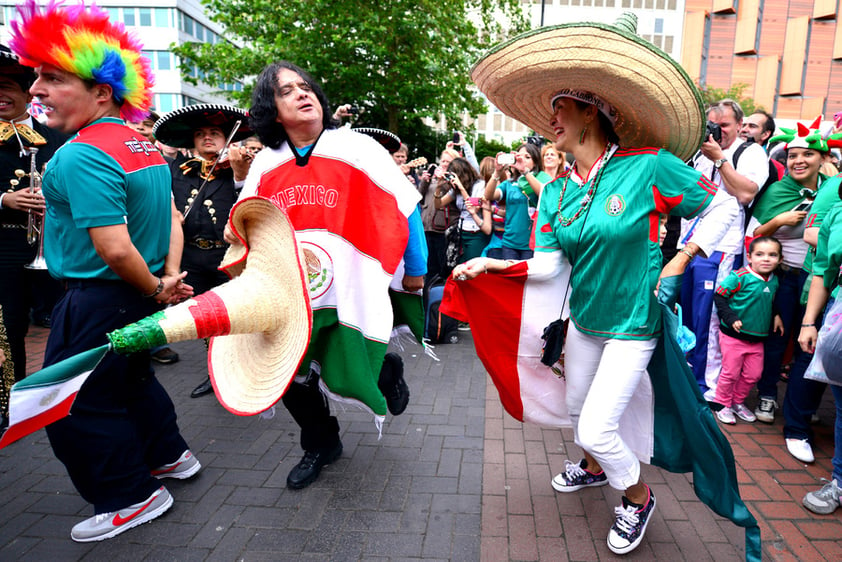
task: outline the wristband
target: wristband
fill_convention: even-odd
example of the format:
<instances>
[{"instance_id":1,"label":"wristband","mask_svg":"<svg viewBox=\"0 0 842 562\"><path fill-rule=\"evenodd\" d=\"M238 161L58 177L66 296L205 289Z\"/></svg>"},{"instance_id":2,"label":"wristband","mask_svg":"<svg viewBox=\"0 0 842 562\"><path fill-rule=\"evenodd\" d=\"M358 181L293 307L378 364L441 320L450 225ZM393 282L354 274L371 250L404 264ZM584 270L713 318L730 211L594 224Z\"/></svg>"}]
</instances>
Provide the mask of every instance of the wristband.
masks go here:
<instances>
[{"instance_id":1,"label":"wristband","mask_svg":"<svg viewBox=\"0 0 842 562\"><path fill-rule=\"evenodd\" d=\"M815 323L803 323L802 322L801 327L815 327Z\"/></svg>"},{"instance_id":2,"label":"wristband","mask_svg":"<svg viewBox=\"0 0 842 562\"><path fill-rule=\"evenodd\" d=\"M694 259L695 255L695 254L692 253L684 248L683 248L678 251L688 256L691 260Z\"/></svg>"},{"instance_id":3,"label":"wristband","mask_svg":"<svg viewBox=\"0 0 842 562\"><path fill-rule=\"evenodd\" d=\"M164 284L163 279L159 278L158 279L158 284L156 288L152 293L143 295L144 298L153 298L160 294L164 289Z\"/></svg>"}]
</instances>

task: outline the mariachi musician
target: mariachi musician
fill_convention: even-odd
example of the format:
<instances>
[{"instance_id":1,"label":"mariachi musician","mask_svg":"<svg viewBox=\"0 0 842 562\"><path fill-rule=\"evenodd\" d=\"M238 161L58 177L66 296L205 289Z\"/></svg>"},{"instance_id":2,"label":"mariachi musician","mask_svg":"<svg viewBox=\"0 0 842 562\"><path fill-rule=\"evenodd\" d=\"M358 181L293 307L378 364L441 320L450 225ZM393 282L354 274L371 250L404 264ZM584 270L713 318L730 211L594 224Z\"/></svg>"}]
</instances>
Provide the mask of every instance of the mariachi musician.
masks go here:
<instances>
[{"instance_id":1,"label":"mariachi musician","mask_svg":"<svg viewBox=\"0 0 842 562\"><path fill-rule=\"evenodd\" d=\"M156 122L153 132L156 139L169 146L190 149L193 157L178 156L169 163L172 175L172 188L176 206L183 216L184 246L181 268L188 273L185 282L193 287L196 295L227 281L229 277L217 269L229 245L223 241L223 233L231 209L239 194L250 166L252 154L243 147L233 146L234 142L247 138L252 134L245 111L231 106L220 104L199 104L181 108L169 113ZM212 392L211 380L207 377L190 395L195 398ZM226 143L239 120L240 124L226 151Z\"/></svg>"},{"instance_id":2,"label":"mariachi musician","mask_svg":"<svg viewBox=\"0 0 842 562\"><path fill-rule=\"evenodd\" d=\"M46 310L38 320L45 323L60 292L60 286L46 271L27 269L26 265L32 262L38 252L38 243L30 244L27 239L27 229L30 213L34 213L40 223L44 208L44 199L39 190L30 193L30 177L16 177L15 171L20 170L29 174L33 167L40 173L46 163L68 137L31 118L27 107L32 98L28 91L37 76L32 69L19 64L17 57L4 45L0 45L0 103L0 147L0 298L11 356L7 358L13 361L15 379L20 380L26 376L26 361L25 340L30 320L30 309L39 305ZM36 149L33 161L31 148Z\"/></svg>"}]
</instances>

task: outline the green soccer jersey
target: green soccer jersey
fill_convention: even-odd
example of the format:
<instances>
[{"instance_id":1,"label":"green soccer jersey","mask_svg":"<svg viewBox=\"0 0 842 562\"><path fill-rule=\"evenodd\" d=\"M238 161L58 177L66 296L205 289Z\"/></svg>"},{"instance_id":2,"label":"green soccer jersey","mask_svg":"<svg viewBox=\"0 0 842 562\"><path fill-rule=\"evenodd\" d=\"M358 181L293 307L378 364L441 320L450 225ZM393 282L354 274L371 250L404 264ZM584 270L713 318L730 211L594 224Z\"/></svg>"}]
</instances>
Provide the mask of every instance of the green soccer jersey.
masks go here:
<instances>
[{"instance_id":1,"label":"green soccer jersey","mask_svg":"<svg viewBox=\"0 0 842 562\"><path fill-rule=\"evenodd\" d=\"M825 217L832 207L841 201L839 195L840 182L842 182L842 174L829 178L821 183L814 201L806 218L805 224L805 228L820 228ZM810 247L804 262L803 268L809 272L813 272L813 263L817 249ZM808 278L805 291L809 289L809 278Z\"/></svg>"},{"instance_id":2,"label":"green soccer jersey","mask_svg":"<svg viewBox=\"0 0 842 562\"><path fill-rule=\"evenodd\" d=\"M770 274L767 280L748 267L744 267L730 273L717 288L716 293L729 299L729 306L742 322L740 333L761 337L768 336L772 320L773 301L778 288L778 281L777 276ZM723 323L722 325L731 328Z\"/></svg>"},{"instance_id":3,"label":"green soccer jersey","mask_svg":"<svg viewBox=\"0 0 842 562\"><path fill-rule=\"evenodd\" d=\"M618 148L600 173L595 173L582 187L569 179L566 173L545 187L542 194L535 236L535 251L562 250L572 265L570 299L571 318L579 330L592 335L622 339L651 339L661 332L660 314L654 294L662 264L662 256L659 245L659 215L665 213L691 218L703 211L710 204L717 188L699 173L668 152L654 148ZM584 201L597 180L589 209ZM569 223L581 208L579 216Z\"/></svg>"},{"instance_id":4,"label":"green soccer jersey","mask_svg":"<svg viewBox=\"0 0 842 562\"><path fill-rule=\"evenodd\" d=\"M814 263L814 274L822 276L826 288L833 291L833 297L838 298L838 286L840 274L840 268L842 268L842 203L837 203L826 215L819 232L816 257Z\"/></svg>"}]
</instances>

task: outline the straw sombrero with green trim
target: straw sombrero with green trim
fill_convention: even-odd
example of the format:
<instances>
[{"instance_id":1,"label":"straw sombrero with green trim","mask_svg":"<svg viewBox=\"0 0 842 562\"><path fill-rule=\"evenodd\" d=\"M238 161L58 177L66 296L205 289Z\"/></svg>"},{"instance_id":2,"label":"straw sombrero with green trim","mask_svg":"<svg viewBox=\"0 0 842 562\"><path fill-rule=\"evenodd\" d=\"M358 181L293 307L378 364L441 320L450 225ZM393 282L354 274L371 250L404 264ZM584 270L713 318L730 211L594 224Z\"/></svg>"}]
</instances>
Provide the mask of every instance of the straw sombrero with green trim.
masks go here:
<instances>
[{"instance_id":1,"label":"straw sombrero with green trim","mask_svg":"<svg viewBox=\"0 0 842 562\"><path fill-rule=\"evenodd\" d=\"M107 335L115 353L128 354L168 343L211 337L208 360L210 377L218 399L225 408L238 415L253 415L268 409L280 399L298 371L309 343L312 315L302 257L298 249L294 230L285 212L269 199L252 197L239 201L231 211L229 226L243 244L234 244L228 249L220 268L233 277L231 281Z\"/></svg>"},{"instance_id":2,"label":"straw sombrero with green trim","mask_svg":"<svg viewBox=\"0 0 842 562\"><path fill-rule=\"evenodd\" d=\"M567 90L590 92L610 104L616 111L615 129L623 147L650 146L665 148L683 160L692 156L701 144L706 123L701 95L683 68L663 51L636 34L637 17L626 12L612 25L596 23L575 23L541 28L520 35L491 49L472 68L471 77L488 100L501 111L549 139L557 137L550 126L552 98L558 93Z\"/></svg>"}]
</instances>

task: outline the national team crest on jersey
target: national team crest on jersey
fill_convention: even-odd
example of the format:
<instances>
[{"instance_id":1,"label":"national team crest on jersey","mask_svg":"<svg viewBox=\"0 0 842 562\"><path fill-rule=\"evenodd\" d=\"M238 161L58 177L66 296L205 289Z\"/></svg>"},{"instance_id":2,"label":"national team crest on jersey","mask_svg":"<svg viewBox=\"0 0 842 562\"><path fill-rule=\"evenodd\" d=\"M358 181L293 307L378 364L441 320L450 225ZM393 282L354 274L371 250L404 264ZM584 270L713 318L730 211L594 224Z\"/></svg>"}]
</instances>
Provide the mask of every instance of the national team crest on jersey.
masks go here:
<instances>
[{"instance_id":1,"label":"national team crest on jersey","mask_svg":"<svg viewBox=\"0 0 842 562\"><path fill-rule=\"evenodd\" d=\"M321 247L315 244L308 242L301 241L300 244L304 257L309 291L311 299L316 299L326 293L332 284L334 276L334 270L333 263L328 253Z\"/></svg>"},{"instance_id":2,"label":"national team crest on jersey","mask_svg":"<svg viewBox=\"0 0 842 562\"><path fill-rule=\"evenodd\" d=\"M605 210L608 215L613 216L618 216L624 212L626 208L625 202L622 196L618 194L614 194L609 197L605 205Z\"/></svg>"}]
</instances>

